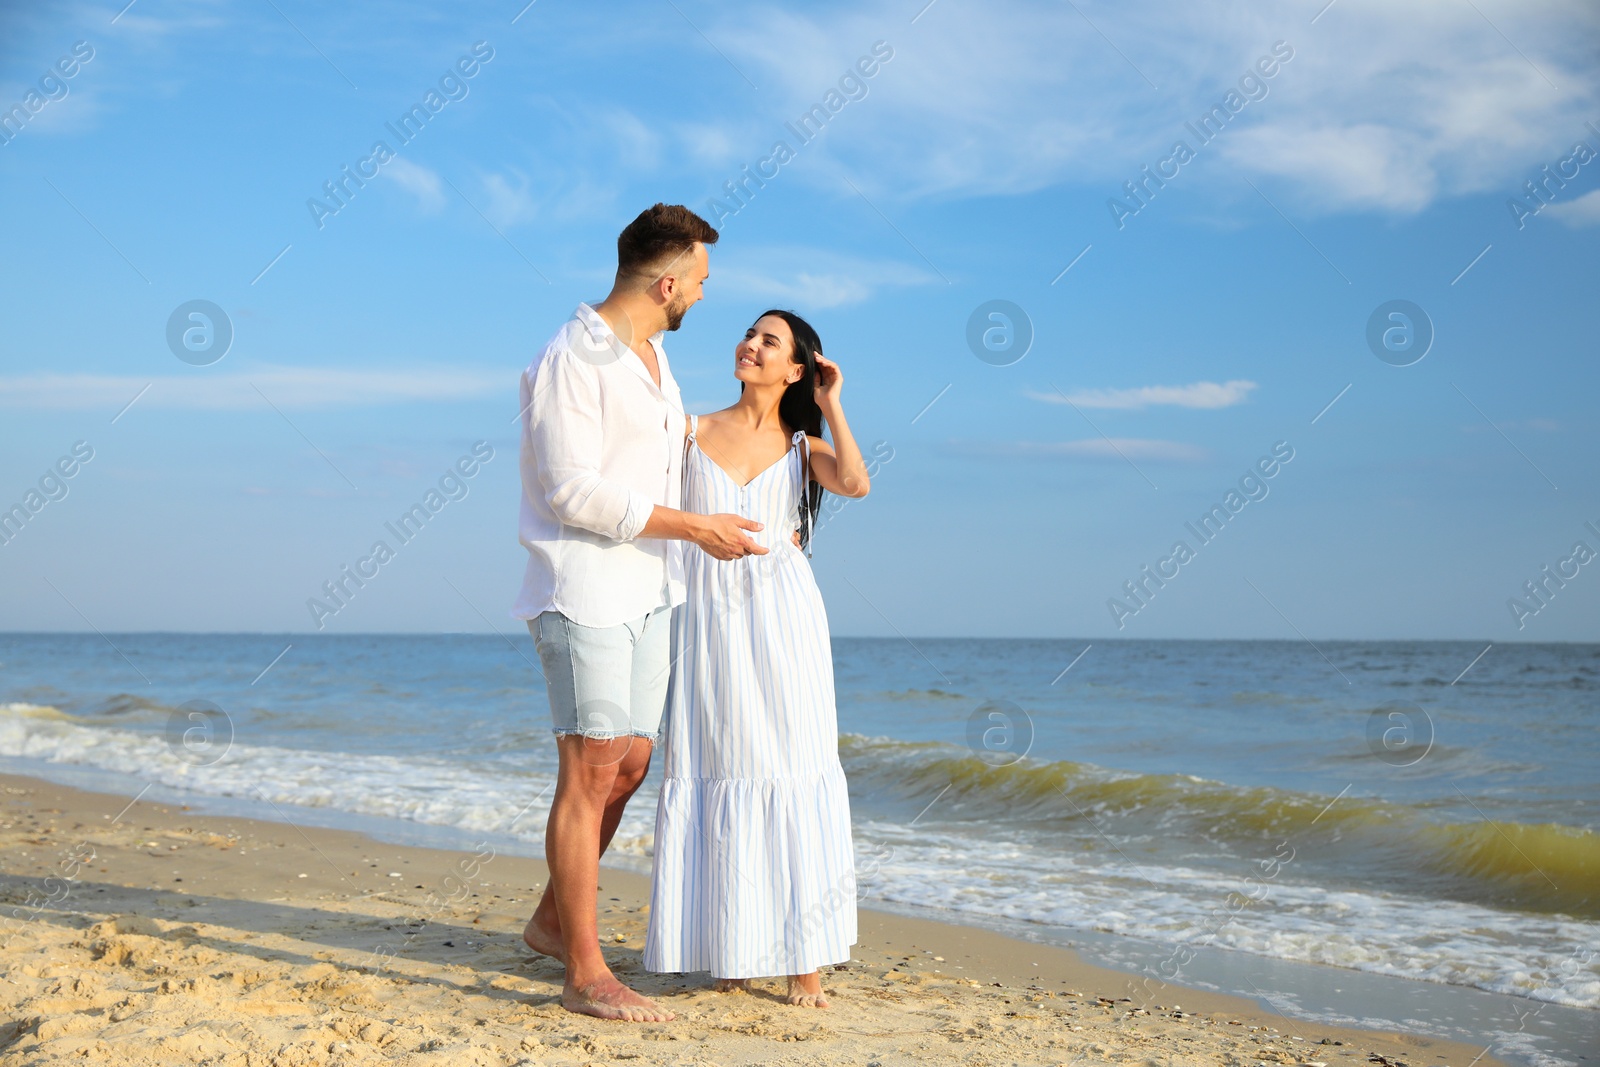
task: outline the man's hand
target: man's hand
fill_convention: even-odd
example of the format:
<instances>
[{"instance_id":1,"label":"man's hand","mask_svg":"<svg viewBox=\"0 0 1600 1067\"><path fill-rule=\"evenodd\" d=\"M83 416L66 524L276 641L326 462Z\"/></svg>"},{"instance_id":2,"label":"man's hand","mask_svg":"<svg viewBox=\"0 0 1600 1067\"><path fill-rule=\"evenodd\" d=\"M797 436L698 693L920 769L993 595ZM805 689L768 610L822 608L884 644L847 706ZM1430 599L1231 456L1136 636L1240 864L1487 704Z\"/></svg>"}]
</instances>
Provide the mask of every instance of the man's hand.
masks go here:
<instances>
[{"instance_id":1,"label":"man's hand","mask_svg":"<svg viewBox=\"0 0 1600 1067\"><path fill-rule=\"evenodd\" d=\"M731 560L754 554L767 554L768 550L753 542L743 531L759 531L764 528L762 524L739 515L728 513L705 515L673 509L658 505L653 508L639 537L683 540L693 543L718 560Z\"/></svg>"},{"instance_id":2,"label":"man's hand","mask_svg":"<svg viewBox=\"0 0 1600 1067\"><path fill-rule=\"evenodd\" d=\"M757 544L744 534L745 530L758 531L764 528L762 524L735 514L721 513L703 517L692 540L710 555L719 560L731 560L754 554L767 554L768 550Z\"/></svg>"}]
</instances>

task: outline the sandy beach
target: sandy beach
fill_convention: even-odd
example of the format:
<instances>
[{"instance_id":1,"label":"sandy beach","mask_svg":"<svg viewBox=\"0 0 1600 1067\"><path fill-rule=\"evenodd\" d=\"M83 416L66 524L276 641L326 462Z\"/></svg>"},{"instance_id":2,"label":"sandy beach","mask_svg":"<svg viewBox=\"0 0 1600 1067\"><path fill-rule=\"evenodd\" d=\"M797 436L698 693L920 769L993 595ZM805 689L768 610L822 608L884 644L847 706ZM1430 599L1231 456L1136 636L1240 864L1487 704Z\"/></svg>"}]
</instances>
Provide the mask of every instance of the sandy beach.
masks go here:
<instances>
[{"instance_id":1,"label":"sandy beach","mask_svg":"<svg viewBox=\"0 0 1600 1067\"><path fill-rule=\"evenodd\" d=\"M1167 985L1158 1004L1129 1000L1130 975L1085 964L1070 952L975 929L863 910L856 957L824 975L833 1006L825 1011L790 1007L777 997L781 981L759 982L752 994L714 994L705 975L652 975L639 968L648 886L638 875L606 869L600 896L601 932L614 970L677 1013L676 1022L653 1026L607 1023L570 1014L559 1006L561 967L526 950L518 935L546 877L543 862L480 849L463 852L402 847L348 832L194 813L179 807L63 787L32 778L0 775L0 892L6 905L0 920L0 1065L95 1063L136 1065L207 1064L270 1067L373 1063L474 1065L654 1063L691 1064L1135 1064L1157 1066L1278 1064L1494 1065L1475 1048L1429 1038L1337 1028L1290 1019L1236 998Z\"/></svg>"}]
</instances>

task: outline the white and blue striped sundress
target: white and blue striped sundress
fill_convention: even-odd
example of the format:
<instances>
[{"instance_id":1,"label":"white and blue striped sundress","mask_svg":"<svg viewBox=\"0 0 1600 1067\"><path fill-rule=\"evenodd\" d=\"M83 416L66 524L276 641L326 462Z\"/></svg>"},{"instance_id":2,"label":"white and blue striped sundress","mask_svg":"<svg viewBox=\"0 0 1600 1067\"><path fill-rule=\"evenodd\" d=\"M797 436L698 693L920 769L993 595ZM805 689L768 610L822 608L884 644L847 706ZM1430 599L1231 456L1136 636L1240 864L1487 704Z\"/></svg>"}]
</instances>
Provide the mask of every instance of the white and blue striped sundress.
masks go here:
<instances>
[{"instance_id":1,"label":"white and blue striped sundress","mask_svg":"<svg viewBox=\"0 0 1600 1067\"><path fill-rule=\"evenodd\" d=\"M667 701L663 778L657 815L652 893L643 965L656 972L710 971L718 979L804 974L848 959L857 934L855 874L847 787L838 752L833 670L827 618L809 562L791 540L808 475L809 441L798 431L786 455L741 487L699 448L692 419L684 471L683 508L699 513L740 513L765 525L750 536L770 552L721 562L692 545L683 545L688 599L673 618L674 671Z\"/></svg>"}]
</instances>

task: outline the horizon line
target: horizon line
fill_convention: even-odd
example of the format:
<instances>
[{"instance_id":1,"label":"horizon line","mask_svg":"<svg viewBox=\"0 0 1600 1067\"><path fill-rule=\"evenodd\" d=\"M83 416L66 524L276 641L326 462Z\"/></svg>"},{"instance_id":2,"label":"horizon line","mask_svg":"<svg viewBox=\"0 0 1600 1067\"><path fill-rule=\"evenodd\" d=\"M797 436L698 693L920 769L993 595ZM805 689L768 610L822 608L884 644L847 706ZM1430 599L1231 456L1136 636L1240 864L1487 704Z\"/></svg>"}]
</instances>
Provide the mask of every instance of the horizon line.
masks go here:
<instances>
[{"instance_id":1,"label":"horizon line","mask_svg":"<svg viewBox=\"0 0 1600 1067\"><path fill-rule=\"evenodd\" d=\"M481 631L360 631L345 633L330 633L314 631L148 630L28 630L0 629L0 637L23 636L94 636L271 637L308 639L326 637L506 637L497 630ZM985 635L914 635L914 640L937 641L1046 641L1104 643L1167 642L1218 643L1305 643L1300 637L1113 637ZM1497 645L1600 645L1600 638L1553 639L1540 641L1516 638L1492 639L1481 637L1318 637L1319 641L1334 643L1393 643L1474 644L1481 642ZM830 638L850 640L871 640L909 643L912 639L902 635L831 634Z\"/></svg>"}]
</instances>

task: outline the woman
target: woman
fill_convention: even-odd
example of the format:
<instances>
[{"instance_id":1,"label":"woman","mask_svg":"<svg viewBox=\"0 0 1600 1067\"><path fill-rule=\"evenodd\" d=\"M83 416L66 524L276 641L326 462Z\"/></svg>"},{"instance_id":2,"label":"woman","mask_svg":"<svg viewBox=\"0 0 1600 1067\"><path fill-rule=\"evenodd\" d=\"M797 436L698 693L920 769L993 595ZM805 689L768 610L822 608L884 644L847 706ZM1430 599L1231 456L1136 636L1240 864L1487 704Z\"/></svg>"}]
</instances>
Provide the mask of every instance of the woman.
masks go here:
<instances>
[{"instance_id":1,"label":"woman","mask_svg":"<svg viewBox=\"0 0 1600 1067\"><path fill-rule=\"evenodd\" d=\"M669 688L663 780L657 818L652 898L644 961L653 972L711 971L719 990L747 988L749 978L787 974L790 1004L827 1007L818 968L847 960L856 938L855 879L846 784L839 758L829 631L821 597L806 558L822 491L862 498L869 490L868 470L839 405L843 379L838 365L822 356L816 332L793 312L773 310L762 315L735 348L735 376L742 384L736 404L689 421L683 505L687 511L739 513L764 524L752 537L766 552L724 562L686 546L687 602L673 618L674 674ZM834 444L821 437L824 419Z\"/></svg>"}]
</instances>

